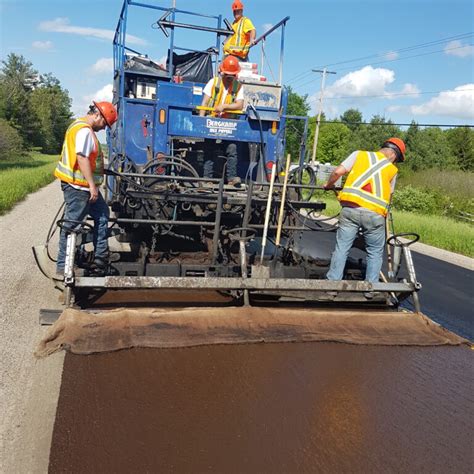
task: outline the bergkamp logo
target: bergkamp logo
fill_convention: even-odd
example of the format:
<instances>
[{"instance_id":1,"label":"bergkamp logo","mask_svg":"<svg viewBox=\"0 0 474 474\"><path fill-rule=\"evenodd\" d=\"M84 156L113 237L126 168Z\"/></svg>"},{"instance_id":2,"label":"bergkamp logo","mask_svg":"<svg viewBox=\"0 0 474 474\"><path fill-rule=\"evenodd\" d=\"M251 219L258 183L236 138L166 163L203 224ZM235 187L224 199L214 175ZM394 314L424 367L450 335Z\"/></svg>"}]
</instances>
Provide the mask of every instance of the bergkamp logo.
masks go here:
<instances>
[{"instance_id":1,"label":"bergkamp logo","mask_svg":"<svg viewBox=\"0 0 474 474\"><path fill-rule=\"evenodd\" d=\"M223 120L207 119L206 123L206 127L208 128L210 133L221 135L232 135L235 130L236 130L237 126L237 121L227 121Z\"/></svg>"},{"instance_id":2,"label":"bergkamp logo","mask_svg":"<svg viewBox=\"0 0 474 474\"><path fill-rule=\"evenodd\" d=\"M206 126L209 128L213 127L214 128L226 128L235 129L237 125L237 122L219 120L207 119Z\"/></svg>"}]
</instances>

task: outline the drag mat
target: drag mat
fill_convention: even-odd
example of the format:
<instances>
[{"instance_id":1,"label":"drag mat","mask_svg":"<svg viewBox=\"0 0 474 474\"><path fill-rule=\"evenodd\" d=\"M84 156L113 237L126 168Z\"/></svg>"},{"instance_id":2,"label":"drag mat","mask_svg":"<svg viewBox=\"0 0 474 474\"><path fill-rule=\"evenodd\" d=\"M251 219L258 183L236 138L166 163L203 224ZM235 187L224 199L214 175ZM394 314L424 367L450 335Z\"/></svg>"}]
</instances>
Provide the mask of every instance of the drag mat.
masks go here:
<instances>
[{"instance_id":1,"label":"drag mat","mask_svg":"<svg viewBox=\"0 0 474 474\"><path fill-rule=\"evenodd\" d=\"M441 327L420 313L316 309L269 308L260 307L194 307L196 308L120 309L94 314L67 308L45 335L36 352L37 357L43 357L63 349L76 354L88 354L140 347L158 348L185 347L213 344L227 344L269 342L331 341L358 344L431 346L438 345L459 345L468 341Z\"/></svg>"},{"instance_id":2,"label":"drag mat","mask_svg":"<svg viewBox=\"0 0 474 474\"><path fill-rule=\"evenodd\" d=\"M466 347L398 347L366 346L321 342L315 343L224 345L168 349L136 349L86 356L66 354L50 454L49 473L60 473L266 473L473 473L472 449L473 418L472 363L473 351Z\"/></svg>"}]
</instances>

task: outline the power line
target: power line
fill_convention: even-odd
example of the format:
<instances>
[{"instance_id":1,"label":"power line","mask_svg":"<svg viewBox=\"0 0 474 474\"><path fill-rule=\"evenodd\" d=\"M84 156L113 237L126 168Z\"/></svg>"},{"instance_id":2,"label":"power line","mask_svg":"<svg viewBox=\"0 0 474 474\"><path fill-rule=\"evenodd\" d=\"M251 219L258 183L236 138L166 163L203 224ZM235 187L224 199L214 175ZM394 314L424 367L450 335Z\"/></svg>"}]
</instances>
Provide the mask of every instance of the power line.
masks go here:
<instances>
[{"instance_id":1,"label":"power line","mask_svg":"<svg viewBox=\"0 0 474 474\"><path fill-rule=\"evenodd\" d=\"M465 124L461 125L453 124L421 124L416 122L410 123L397 123L389 122L381 123L359 122L343 122L339 120L321 120L321 123L341 123L347 125L360 125L383 126L388 126L392 125L397 126L410 126L414 125L420 127L435 127L442 128L440 127L451 128L474 128L474 125Z\"/></svg>"},{"instance_id":2,"label":"power line","mask_svg":"<svg viewBox=\"0 0 474 474\"><path fill-rule=\"evenodd\" d=\"M383 64L383 63L399 61L433 54L448 51L465 48L467 46L471 46L474 44L468 44L462 46L433 51L416 55L409 56L401 58L394 59L376 62L374 63L361 65L357 65L346 68L342 68L341 71L352 69L355 67L363 67L371 65ZM315 81L313 79L305 83L294 87L295 90L298 90L307 85Z\"/></svg>"},{"instance_id":3,"label":"power line","mask_svg":"<svg viewBox=\"0 0 474 474\"><path fill-rule=\"evenodd\" d=\"M348 99L371 98L381 98L386 97L388 98L397 96L424 95L433 95L437 94L448 91L429 91L425 92L400 93L391 93L380 95L375 95L353 96L327 97L325 100L333 100ZM451 93L456 93L468 91L474 91L474 89L459 89L457 90L449 91ZM309 101L310 103L318 101L319 99L315 98Z\"/></svg>"},{"instance_id":4,"label":"power line","mask_svg":"<svg viewBox=\"0 0 474 474\"><path fill-rule=\"evenodd\" d=\"M433 51L405 57L387 60L370 63L375 65L377 64L381 64L389 62L393 62L420 57L441 52L451 51L453 50L465 48L467 46L472 46L473 44L472 43L464 45L455 47L447 48L445 48L441 50L437 50ZM354 67L361 67L357 65L340 69L342 70L346 70L351 69ZM364 65L365 66L368 64Z\"/></svg>"},{"instance_id":5,"label":"power line","mask_svg":"<svg viewBox=\"0 0 474 474\"><path fill-rule=\"evenodd\" d=\"M376 57L380 57L389 54L401 53L416 49L422 48L451 41L463 39L467 37L472 36L474 32L465 33L440 39L411 46L392 51L388 51L384 53L379 53L352 59L341 61L334 63L329 64L326 66L334 66L347 63L360 61ZM289 80L288 83L296 82L304 78L302 76L307 76L311 74L311 69L310 69L298 74Z\"/></svg>"}]
</instances>

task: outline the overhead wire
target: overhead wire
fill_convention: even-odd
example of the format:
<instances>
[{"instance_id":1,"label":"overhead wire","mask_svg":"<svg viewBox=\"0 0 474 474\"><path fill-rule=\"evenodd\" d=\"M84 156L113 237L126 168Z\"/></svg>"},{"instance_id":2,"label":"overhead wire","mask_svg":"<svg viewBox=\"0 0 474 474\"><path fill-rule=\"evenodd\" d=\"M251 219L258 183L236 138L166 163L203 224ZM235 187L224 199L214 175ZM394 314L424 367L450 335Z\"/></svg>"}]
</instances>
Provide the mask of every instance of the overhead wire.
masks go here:
<instances>
[{"instance_id":1,"label":"overhead wire","mask_svg":"<svg viewBox=\"0 0 474 474\"><path fill-rule=\"evenodd\" d=\"M392 50L381 53L376 53L361 57L340 61L322 66L316 66L294 76L286 82L289 84L299 81L307 76L312 74L312 69L320 69L323 67L331 67L354 62L361 61L373 58L382 57L388 54L395 54L402 53L439 44L446 43L452 41L464 39L473 36L474 32L469 32L460 34L428 42L418 44L396 50ZM393 60L399 59L397 57Z\"/></svg>"},{"instance_id":2,"label":"overhead wire","mask_svg":"<svg viewBox=\"0 0 474 474\"><path fill-rule=\"evenodd\" d=\"M357 65L346 68L340 69L339 68L338 72L347 70L352 69L355 67L362 68L370 65L374 65L385 64L385 63L398 61L420 57L437 53L459 49L465 48L467 46L471 46L474 44L468 44L451 48L433 51L405 57L375 62L375 63ZM293 87L294 90L298 90L309 84L313 83L319 78L315 77L310 80L302 84Z\"/></svg>"}]
</instances>

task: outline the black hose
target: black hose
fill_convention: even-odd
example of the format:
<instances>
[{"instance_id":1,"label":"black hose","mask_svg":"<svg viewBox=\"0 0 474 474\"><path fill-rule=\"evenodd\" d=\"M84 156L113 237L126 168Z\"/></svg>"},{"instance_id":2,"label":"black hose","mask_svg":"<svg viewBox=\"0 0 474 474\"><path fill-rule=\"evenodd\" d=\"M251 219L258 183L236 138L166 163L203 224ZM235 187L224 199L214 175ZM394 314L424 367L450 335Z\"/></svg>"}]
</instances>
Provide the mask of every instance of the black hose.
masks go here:
<instances>
[{"instance_id":1,"label":"black hose","mask_svg":"<svg viewBox=\"0 0 474 474\"><path fill-rule=\"evenodd\" d=\"M266 168L266 151L263 133L263 127L261 119L259 114L257 110L254 105L250 104L247 106L254 112L259 124L260 140L261 155L261 159L263 159L263 165L264 171Z\"/></svg>"}]
</instances>

